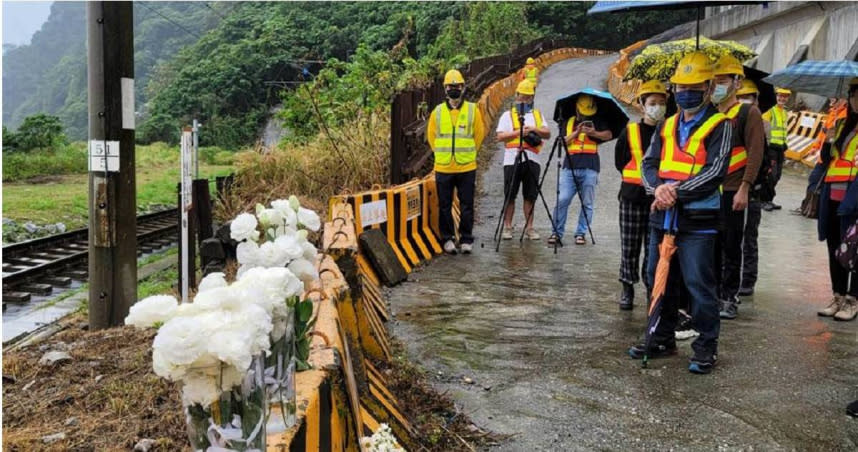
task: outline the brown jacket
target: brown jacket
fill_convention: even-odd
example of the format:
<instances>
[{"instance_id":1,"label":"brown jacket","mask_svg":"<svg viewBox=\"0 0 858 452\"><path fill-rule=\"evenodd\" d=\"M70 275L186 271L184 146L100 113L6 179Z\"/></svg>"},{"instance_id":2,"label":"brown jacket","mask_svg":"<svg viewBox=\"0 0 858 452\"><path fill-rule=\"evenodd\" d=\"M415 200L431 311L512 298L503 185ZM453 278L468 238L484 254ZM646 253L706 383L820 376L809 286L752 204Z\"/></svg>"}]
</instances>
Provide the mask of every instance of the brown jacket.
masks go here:
<instances>
[{"instance_id":1,"label":"brown jacket","mask_svg":"<svg viewBox=\"0 0 858 452\"><path fill-rule=\"evenodd\" d=\"M744 145L747 152L747 163L744 169L727 175L723 183L723 191L737 191L743 181L753 186L762 163L765 151L765 131L761 113L756 106L750 106L743 125L740 120L744 116L742 111L733 122L734 130L734 144Z\"/></svg>"}]
</instances>

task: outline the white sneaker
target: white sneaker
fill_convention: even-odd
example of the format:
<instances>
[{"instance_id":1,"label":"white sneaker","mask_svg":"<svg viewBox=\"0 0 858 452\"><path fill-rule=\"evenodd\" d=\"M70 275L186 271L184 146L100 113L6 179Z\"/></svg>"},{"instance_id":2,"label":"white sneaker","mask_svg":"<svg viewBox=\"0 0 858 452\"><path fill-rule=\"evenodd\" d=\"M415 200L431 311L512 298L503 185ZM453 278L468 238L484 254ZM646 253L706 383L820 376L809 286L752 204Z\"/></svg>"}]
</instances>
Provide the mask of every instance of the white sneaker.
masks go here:
<instances>
[{"instance_id":1,"label":"white sneaker","mask_svg":"<svg viewBox=\"0 0 858 452\"><path fill-rule=\"evenodd\" d=\"M465 254L471 254L473 246L472 244L468 243L462 243L460 247L462 253Z\"/></svg>"},{"instance_id":2,"label":"white sneaker","mask_svg":"<svg viewBox=\"0 0 858 452\"><path fill-rule=\"evenodd\" d=\"M843 303L840 310L834 315L834 320L845 321L850 321L855 319L858 314L858 300L854 297L848 294L844 299Z\"/></svg>"},{"instance_id":3,"label":"white sneaker","mask_svg":"<svg viewBox=\"0 0 858 452\"><path fill-rule=\"evenodd\" d=\"M844 304L845 297L839 294L835 293L830 304L825 308L821 309L816 313L820 316L829 317L835 316L841 309Z\"/></svg>"},{"instance_id":4,"label":"white sneaker","mask_svg":"<svg viewBox=\"0 0 858 452\"><path fill-rule=\"evenodd\" d=\"M446 253L453 255L457 254L457 251L455 243L451 240L447 240L449 241L446 241L443 248Z\"/></svg>"},{"instance_id":5,"label":"white sneaker","mask_svg":"<svg viewBox=\"0 0 858 452\"><path fill-rule=\"evenodd\" d=\"M503 240L511 240L513 237L513 235L511 231L507 229L506 229L502 232L501 236Z\"/></svg>"},{"instance_id":6,"label":"white sneaker","mask_svg":"<svg viewBox=\"0 0 858 452\"><path fill-rule=\"evenodd\" d=\"M526 235L529 240L540 240L541 237L540 237L539 233L532 228L526 231Z\"/></svg>"}]
</instances>

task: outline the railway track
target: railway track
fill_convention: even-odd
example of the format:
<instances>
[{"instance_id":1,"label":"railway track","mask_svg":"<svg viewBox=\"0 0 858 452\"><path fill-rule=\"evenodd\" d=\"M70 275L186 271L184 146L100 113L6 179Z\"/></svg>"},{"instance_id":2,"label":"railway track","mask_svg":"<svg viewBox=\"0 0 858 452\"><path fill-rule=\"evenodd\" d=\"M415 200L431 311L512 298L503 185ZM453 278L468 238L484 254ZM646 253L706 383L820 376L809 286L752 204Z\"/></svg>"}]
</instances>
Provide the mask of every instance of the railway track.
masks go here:
<instances>
[{"instance_id":1,"label":"railway track","mask_svg":"<svg viewBox=\"0 0 858 452\"><path fill-rule=\"evenodd\" d=\"M9 302L24 303L30 301L32 296L46 296L71 286L73 281L86 282L88 275L88 229L79 229L56 235L17 243L3 247L2 277L3 308ZM138 256L178 242L178 212L176 208L143 215L137 217L137 252Z\"/></svg>"}]
</instances>

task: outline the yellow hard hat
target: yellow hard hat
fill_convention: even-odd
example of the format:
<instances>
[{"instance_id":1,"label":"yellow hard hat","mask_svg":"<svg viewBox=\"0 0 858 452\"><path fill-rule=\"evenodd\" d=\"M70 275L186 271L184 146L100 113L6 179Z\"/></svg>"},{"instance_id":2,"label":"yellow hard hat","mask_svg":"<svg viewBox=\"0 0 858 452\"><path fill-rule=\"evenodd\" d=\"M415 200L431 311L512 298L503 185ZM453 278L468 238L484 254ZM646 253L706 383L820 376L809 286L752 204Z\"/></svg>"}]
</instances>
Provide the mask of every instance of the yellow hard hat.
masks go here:
<instances>
[{"instance_id":1,"label":"yellow hard hat","mask_svg":"<svg viewBox=\"0 0 858 452\"><path fill-rule=\"evenodd\" d=\"M639 98L644 95L649 94L658 94L667 95L667 91L665 85L661 81L657 80L650 80L641 84L637 92L636 97Z\"/></svg>"},{"instance_id":2,"label":"yellow hard hat","mask_svg":"<svg viewBox=\"0 0 858 452\"><path fill-rule=\"evenodd\" d=\"M789 89L777 87L775 90L776 92L776 94L783 94L790 95L791 93L791 91Z\"/></svg>"},{"instance_id":3,"label":"yellow hard hat","mask_svg":"<svg viewBox=\"0 0 858 452\"><path fill-rule=\"evenodd\" d=\"M759 91L755 83L747 78L742 81L741 88L735 93L738 95L746 95L750 94L759 95Z\"/></svg>"},{"instance_id":4,"label":"yellow hard hat","mask_svg":"<svg viewBox=\"0 0 858 452\"><path fill-rule=\"evenodd\" d=\"M671 83L683 85L692 85L708 81L713 78L712 66L707 55L700 52L693 52L684 56L680 61L675 71L674 75L669 79Z\"/></svg>"},{"instance_id":5,"label":"yellow hard hat","mask_svg":"<svg viewBox=\"0 0 858 452\"><path fill-rule=\"evenodd\" d=\"M738 60L730 54L726 54L721 56L714 66L713 71L713 75L739 75L744 77L744 69L740 61Z\"/></svg>"},{"instance_id":6,"label":"yellow hard hat","mask_svg":"<svg viewBox=\"0 0 858 452\"><path fill-rule=\"evenodd\" d=\"M576 109L578 113L584 116L590 116L595 114L597 110L597 106L595 100L592 96L586 94L582 94L577 98L576 103Z\"/></svg>"},{"instance_id":7,"label":"yellow hard hat","mask_svg":"<svg viewBox=\"0 0 858 452\"><path fill-rule=\"evenodd\" d=\"M443 82L444 85L459 84L464 84L465 82L464 78L459 70L451 69L445 74Z\"/></svg>"},{"instance_id":8,"label":"yellow hard hat","mask_svg":"<svg viewBox=\"0 0 858 452\"><path fill-rule=\"evenodd\" d=\"M535 62L535 61L532 57L530 57L526 59L526 64L534 64Z\"/></svg>"},{"instance_id":9,"label":"yellow hard hat","mask_svg":"<svg viewBox=\"0 0 858 452\"><path fill-rule=\"evenodd\" d=\"M516 94L531 95L535 95L535 85L532 80L525 79L520 81L516 89Z\"/></svg>"}]
</instances>

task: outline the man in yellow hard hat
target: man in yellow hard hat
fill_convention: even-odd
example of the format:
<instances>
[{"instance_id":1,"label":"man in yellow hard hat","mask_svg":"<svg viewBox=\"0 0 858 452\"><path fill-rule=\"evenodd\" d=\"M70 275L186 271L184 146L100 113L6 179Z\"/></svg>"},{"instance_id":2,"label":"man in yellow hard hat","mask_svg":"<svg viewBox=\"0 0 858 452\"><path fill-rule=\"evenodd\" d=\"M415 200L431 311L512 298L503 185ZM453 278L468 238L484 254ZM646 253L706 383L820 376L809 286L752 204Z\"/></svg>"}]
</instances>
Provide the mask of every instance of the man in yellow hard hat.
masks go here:
<instances>
[{"instance_id":1,"label":"man in yellow hard hat","mask_svg":"<svg viewBox=\"0 0 858 452\"><path fill-rule=\"evenodd\" d=\"M465 81L459 70L450 70L446 73L443 81L447 99L433 110L428 120L426 133L428 143L434 154L434 166L439 206L439 227L444 250L450 254L457 254L452 208L454 189L458 197L460 206L460 218L458 230L462 254L471 254L473 247L474 198L476 182L477 152L485 135L483 121L479 110L475 104L464 100Z\"/></svg>"},{"instance_id":2,"label":"man in yellow hard hat","mask_svg":"<svg viewBox=\"0 0 858 452\"><path fill-rule=\"evenodd\" d=\"M676 101L680 110L677 114L667 118L654 135L643 161L642 181L647 192L655 197L650 218L650 234L648 264L648 280L653 284L660 255L659 247L667 229L675 230L676 250L670 266L660 320L651 336L650 347L645 343L630 347L629 354L634 358L667 356L676 353L675 330L678 319L678 307L682 283L687 290L692 317L692 326L700 334L692 344L693 353L688 370L694 373L709 373L716 363L720 325L715 258L717 234L721 219L719 188L726 176L732 145L732 127L728 119L711 104L710 96L714 88L712 66L707 55L695 51L683 57L670 80L674 87Z\"/></svg>"},{"instance_id":3,"label":"man in yellow hard hat","mask_svg":"<svg viewBox=\"0 0 858 452\"><path fill-rule=\"evenodd\" d=\"M758 103L759 91L755 82L747 78L742 80L740 87L736 94L739 102L756 106L759 110L759 101Z\"/></svg>"},{"instance_id":4,"label":"man in yellow hard hat","mask_svg":"<svg viewBox=\"0 0 858 452\"><path fill-rule=\"evenodd\" d=\"M575 233L575 243L579 245L586 244L585 236L591 223L592 225L595 206L595 193L600 170L600 161L598 153L598 145L614 138L607 122L598 116L598 106L594 97L587 94L580 94L576 100L576 114L567 119L566 123L560 127L565 127L565 139L568 155L563 160L563 164L559 179L559 194L554 214L555 232L548 240L549 245L563 239L568 211L573 198L580 190L581 208Z\"/></svg>"},{"instance_id":5,"label":"man in yellow hard hat","mask_svg":"<svg viewBox=\"0 0 858 452\"><path fill-rule=\"evenodd\" d=\"M647 267L646 247L649 229L649 215L652 197L647 194L641 179L641 167L644 153L659 123L665 118L667 100L667 92L664 83L655 79L641 84L636 95L636 99L644 114L640 121L631 123L619 134L615 147L615 168L623 175L619 193L619 217L621 244L621 260L619 276L623 289L619 304L621 310L632 310L634 305L634 286L640 279L641 269L640 260L641 248L644 252L643 265L644 272Z\"/></svg>"},{"instance_id":6,"label":"man in yellow hard hat","mask_svg":"<svg viewBox=\"0 0 858 452\"><path fill-rule=\"evenodd\" d=\"M539 70L536 66L534 58L530 57L526 59L526 64L523 69L520 76L520 80L529 80L536 86L538 82Z\"/></svg>"},{"instance_id":7,"label":"man in yellow hard hat","mask_svg":"<svg viewBox=\"0 0 858 452\"><path fill-rule=\"evenodd\" d=\"M515 202L521 186L523 195L523 212L525 219L524 231L529 240L537 240L541 237L533 228L533 209L539 193L538 183L540 171L540 152L542 148L541 140L551 137L548 125L540 111L534 107L535 86L532 81L525 79L517 84L515 102L512 108L501 115L496 131L498 141L505 143L504 166L504 198L508 202L503 208L503 218L504 226L500 236L505 240L512 239ZM526 154L527 160L519 159L521 151ZM540 140L536 140L537 135Z\"/></svg>"},{"instance_id":8,"label":"man in yellow hard hat","mask_svg":"<svg viewBox=\"0 0 858 452\"><path fill-rule=\"evenodd\" d=\"M777 104L763 115L763 119L770 124L770 135L767 156L771 161L775 182L780 179L786 151L787 147L786 143L787 135L786 123L789 115L789 111L787 105L791 95L791 91L786 88L775 88ZM767 211L776 210L782 207L770 201L763 203L763 209Z\"/></svg>"},{"instance_id":9,"label":"man in yellow hard hat","mask_svg":"<svg viewBox=\"0 0 858 452\"><path fill-rule=\"evenodd\" d=\"M742 247L746 222L746 212L753 188L757 182L765 151L765 130L760 112L757 107L739 102L737 95L744 78L744 68L736 58L728 54L721 57L716 63L713 71L714 77L712 100L719 112L727 116L733 128L732 147L727 174L722 185L721 208L724 228L719 232L719 241L720 253L716 257L721 259L719 292L722 303L720 317L724 319L735 319L738 314L738 294L741 282L742 262Z\"/></svg>"}]
</instances>

